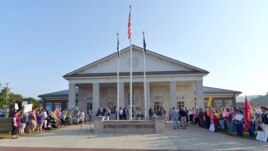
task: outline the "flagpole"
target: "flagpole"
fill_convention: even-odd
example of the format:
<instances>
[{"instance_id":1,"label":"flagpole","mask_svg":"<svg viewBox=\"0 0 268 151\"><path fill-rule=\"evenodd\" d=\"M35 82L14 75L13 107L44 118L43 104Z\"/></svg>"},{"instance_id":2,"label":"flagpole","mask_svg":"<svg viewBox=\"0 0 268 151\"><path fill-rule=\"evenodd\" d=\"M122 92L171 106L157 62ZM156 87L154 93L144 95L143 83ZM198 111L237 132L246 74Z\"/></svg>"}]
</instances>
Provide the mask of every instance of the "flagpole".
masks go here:
<instances>
[{"instance_id":1,"label":"flagpole","mask_svg":"<svg viewBox=\"0 0 268 151\"><path fill-rule=\"evenodd\" d=\"M131 38L130 40L130 118L128 119L132 120L132 51Z\"/></svg>"},{"instance_id":2,"label":"flagpole","mask_svg":"<svg viewBox=\"0 0 268 151\"><path fill-rule=\"evenodd\" d=\"M117 51L118 54L117 59L118 57L117 66L117 120L119 120L119 67L120 61L119 56L120 58L119 45L119 35L117 32L117 49L118 53Z\"/></svg>"},{"instance_id":3,"label":"flagpole","mask_svg":"<svg viewBox=\"0 0 268 151\"><path fill-rule=\"evenodd\" d=\"M144 31L143 33L143 42L144 47L143 50L144 48L143 53L144 58L143 56L144 60L144 119L146 120L147 116L147 108L146 93L146 62L145 61L146 61L145 57L146 53L145 55L145 48L146 50L145 46L145 42Z\"/></svg>"},{"instance_id":4,"label":"flagpole","mask_svg":"<svg viewBox=\"0 0 268 151\"><path fill-rule=\"evenodd\" d=\"M130 43L130 107L129 111L130 109L129 113L130 114L129 116L129 120L132 120L132 52L131 37L131 5L128 7L130 8L129 17L128 28L129 32L128 30L128 35Z\"/></svg>"}]
</instances>

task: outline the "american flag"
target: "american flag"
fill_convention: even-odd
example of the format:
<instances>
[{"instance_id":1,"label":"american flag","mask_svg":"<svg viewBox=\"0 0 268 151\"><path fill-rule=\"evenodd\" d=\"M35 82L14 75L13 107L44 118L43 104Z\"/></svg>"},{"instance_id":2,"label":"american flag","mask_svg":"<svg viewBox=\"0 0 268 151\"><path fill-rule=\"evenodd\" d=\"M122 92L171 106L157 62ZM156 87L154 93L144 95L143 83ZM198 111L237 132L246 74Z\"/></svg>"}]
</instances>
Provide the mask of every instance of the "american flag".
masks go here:
<instances>
[{"instance_id":1,"label":"american flag","mask_svg":"<svg viewBox=\"0 0 268 151\"><path fill-rule=\"evenodd\" d=\"M131 7L130 5L130 9L128 23L128 38L130 41L131 37Z\"/></svg>"}]
</instances>

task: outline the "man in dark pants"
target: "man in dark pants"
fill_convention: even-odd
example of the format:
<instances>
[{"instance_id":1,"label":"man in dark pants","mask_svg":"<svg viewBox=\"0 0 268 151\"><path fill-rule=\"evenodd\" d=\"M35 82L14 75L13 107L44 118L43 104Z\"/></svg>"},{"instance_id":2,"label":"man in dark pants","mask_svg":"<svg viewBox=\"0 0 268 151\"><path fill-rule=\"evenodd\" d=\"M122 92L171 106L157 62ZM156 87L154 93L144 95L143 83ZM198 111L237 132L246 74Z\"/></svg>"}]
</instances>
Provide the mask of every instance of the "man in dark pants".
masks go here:
<instances>
[{"instance_id":1,"label":"man in dark pants","mask_svg":"<svg viewBox=\"0 0 268 151\"><path fill-rule=\"evenodd\" d=\"M251 114L250 112L250 118L249 125L250 123L249 128L249 130L248 131L250 136L254 138L256 137L255 134L255 115L253 111Z\"/></svg>"},{"instance_id":2,"label":"man in dark pants","mask_svg":"<svg viewBox=\"0 0 268 151\"><path fill-rule=\"evenodd\" d=\"M234 114L234 118L233 123L234 123L237 134L239 136L243 137L243 118L240 117L243 117L243 114L238 111L240 110L235 109Z\"/></svg>"},{"instance_id":3,"label":"man in dark pants","mask_svg":"<svg viewBox=\"0 0 268 151\"><path fill-rule=\"evenodd\" d=\"M153 115L153 111L151 107L150 106L149 113L149 119L152 120Z\"/></svg>"},{"instance_id":4,"label":"man in dark pants","mask_svg":"<svg viewBox=\"0 0 268 151\"><path fill-rule=\"evenodd\" d=\"M206 125L205 125L208 130L210 126L210 113L209 109L206 109L205 116Z\"/></svg>"}]
</instances>

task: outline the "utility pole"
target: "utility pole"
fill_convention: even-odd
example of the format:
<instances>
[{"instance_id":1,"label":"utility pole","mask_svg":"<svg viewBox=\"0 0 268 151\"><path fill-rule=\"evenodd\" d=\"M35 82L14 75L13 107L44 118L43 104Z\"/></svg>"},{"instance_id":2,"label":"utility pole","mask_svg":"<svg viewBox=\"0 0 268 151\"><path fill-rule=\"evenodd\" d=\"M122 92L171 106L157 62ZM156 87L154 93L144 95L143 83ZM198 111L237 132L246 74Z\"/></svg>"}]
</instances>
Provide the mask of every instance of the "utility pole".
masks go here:
<instances>
[{"instance_id":1,"label":"utility pole","mask_svg":"<svg viewBox=\"0 0 268 151\"><path fill-rule=\"evenodd\" d=\"M5 103L6 109L5 108L6 113L6 117L8 117L8 107L7 103L8 99L8 87L9 83L6 83L6 93L4 99L5 97L5 101L6 105Z\"/></svg>"},{"instance_id":2,"label":"utility pole","mask_svg":"<svg viewBox=\"0 0 268 151\"><path fill-rule=\"evenodd\" d=\"M6 83L6 92L5 96L6 106L7 106L8 92L8 87L9 83Z\"/></svg>"}]
</instances>

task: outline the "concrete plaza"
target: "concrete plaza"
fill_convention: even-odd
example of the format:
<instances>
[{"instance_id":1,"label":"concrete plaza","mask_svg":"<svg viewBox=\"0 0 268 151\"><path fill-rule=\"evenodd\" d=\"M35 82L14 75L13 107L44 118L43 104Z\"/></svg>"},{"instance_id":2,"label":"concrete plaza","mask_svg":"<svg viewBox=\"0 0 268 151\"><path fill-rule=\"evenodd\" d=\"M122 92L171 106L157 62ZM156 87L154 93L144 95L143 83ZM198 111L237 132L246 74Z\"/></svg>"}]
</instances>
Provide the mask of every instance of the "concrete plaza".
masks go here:
<instances>
[{"instance_id":1,"label":"concrete plaza","mask_svg":"<svg viewBox=\"0 0 268 151\"><path fill-rule=\"evenodd\" d=\"M78 137L78 133L81 125L77 125L75 126L69 126L65 128L62 128L48 132L39 135L28 137L21 137L15 140L7 139L0 140L0 150L11 150L12 148L4 148L7 147L17 147L21 148L20 151L24 147L35 147L58 148L56 150L62 148L69 148L72 150L99 149L115 149L148 150L146 149L154 150L158 149L163 150L268 150L268 143L247 139L230 136L225 135L220 133L212 133L205 129L197 127L192 126L188 129L184 129L174 130L170 128L166 128L165 134L144 134L140 133L134 134L123 134L119 132L108 133L96 133L92 134L89 130L89 125L83 125L80 133ZM29 151L29 148L25 149ZM13 148L15 150L18 148Z\"/></svg>"}]
</instances>

